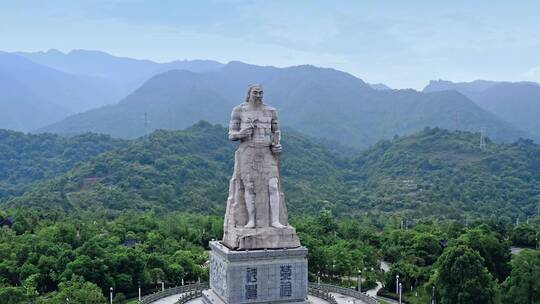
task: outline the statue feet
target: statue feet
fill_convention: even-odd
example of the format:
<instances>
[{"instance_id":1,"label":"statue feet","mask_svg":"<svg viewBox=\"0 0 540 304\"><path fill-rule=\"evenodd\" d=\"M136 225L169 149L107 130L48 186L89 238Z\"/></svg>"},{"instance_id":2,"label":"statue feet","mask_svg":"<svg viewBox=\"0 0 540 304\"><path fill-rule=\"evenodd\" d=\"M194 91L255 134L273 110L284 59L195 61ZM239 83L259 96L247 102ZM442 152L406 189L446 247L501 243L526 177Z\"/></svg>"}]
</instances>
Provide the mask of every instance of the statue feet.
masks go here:
<instances>
[{"instance_id":1,"label":"statue feet","mask_svg":"<svg viewBox=\"0 0 540 304\"><path fill-rule=\"evenodd\" d=\"M282 229L282 228L286 228L286 226L285 226L280 223L276 221L277 222L273 222L271 225L272 227Z\"/></svg>"},{"instance_id":2,"label":"statue feet","mask_svg":"<svg viewBox=\"0 0 540 304\"><path fill-rule=\"evenodd\" d=\"M255 222L253 220L249 220L248 223L243 227L246 228L255 228Z\"/></svg>"}]
</instances>

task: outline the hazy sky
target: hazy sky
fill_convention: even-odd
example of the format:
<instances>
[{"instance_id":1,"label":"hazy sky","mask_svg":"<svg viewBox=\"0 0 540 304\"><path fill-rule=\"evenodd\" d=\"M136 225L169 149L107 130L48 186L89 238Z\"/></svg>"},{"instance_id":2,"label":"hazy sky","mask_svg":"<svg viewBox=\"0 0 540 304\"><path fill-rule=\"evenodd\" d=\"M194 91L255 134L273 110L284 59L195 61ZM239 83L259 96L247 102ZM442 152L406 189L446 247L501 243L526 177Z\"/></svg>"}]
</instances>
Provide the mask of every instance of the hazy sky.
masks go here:
<instances>
[{"instance_id":1,"label":"hazy sky","mask_svg":"<svg viewBox=\"0 0 540 304\"><path fill-rule=\"evenodd\" d=\"M349 72L369 82L383 82L395 88L422 88L431 79L448 79L456 81L468 81L476 79L511 80L531 80L540 82L540 1L360 1L261 1L217 0L209 1L153 0L55 0L41 1L19 0L0 0L0 51L35 51L56 48L62 51L74 49L93 49L106 51L116 55L165 61L177 59L212 59L224 62L235 60L261 65L285 66L303 64L331 67Z\"/></svg>"}]
</instances>

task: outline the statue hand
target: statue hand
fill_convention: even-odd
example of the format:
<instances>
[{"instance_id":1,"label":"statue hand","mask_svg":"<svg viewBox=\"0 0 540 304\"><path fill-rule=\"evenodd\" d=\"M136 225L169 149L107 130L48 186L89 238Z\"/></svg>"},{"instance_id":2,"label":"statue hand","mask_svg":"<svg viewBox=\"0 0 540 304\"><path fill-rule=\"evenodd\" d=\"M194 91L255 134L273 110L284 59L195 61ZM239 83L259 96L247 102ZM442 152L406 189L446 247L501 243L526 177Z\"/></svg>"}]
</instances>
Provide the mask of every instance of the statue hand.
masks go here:
<instances>
[{"instance_id":1,"label":"statue hand","mask_svg":"<svg viewBox=\"0 0 540 304\"><path fill-rule=\"evenodd\" d=\"M272 149L272 152L276 154L281 153L282 149L282 147L279 143L278 145L273 145L271 149Z\"/></svg>"},{"instance_id":2,"label":"statue hand","mask_svg":"<svg viewBox=\"0 0 540 304\"><path fill-rule=\"evenodd\" d=\"M253 128L251 127L247 128L246 128L239 131L238 134L243 137L247 137L252 135L253 133Z\"/></svg>"}]
</instances>

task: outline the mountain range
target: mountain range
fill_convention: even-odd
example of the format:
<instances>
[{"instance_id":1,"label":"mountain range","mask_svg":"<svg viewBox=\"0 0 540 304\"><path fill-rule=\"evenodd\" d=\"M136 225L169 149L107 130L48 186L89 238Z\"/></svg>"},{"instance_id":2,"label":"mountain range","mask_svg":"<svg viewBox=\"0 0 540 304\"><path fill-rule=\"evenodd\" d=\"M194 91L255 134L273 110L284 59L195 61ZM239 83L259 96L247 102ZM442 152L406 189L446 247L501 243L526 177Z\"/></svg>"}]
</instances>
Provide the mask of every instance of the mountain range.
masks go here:
<instances>
[{"instance_id":1,"label":"mountain range","mask_svg":"<svg viewBox=\"0 0 540 304\"><path fill-rule=\"evenodd\" d=\"M0 92L0 128L74 135L90 131L109 134L121 138L135 138L157 129L183 129L202 119L215 123L227 124L231 108L245 100L247 83L262 83L265 88L265 100L280 110L281 123L310 136L356 148L367 148L381 139L414 133L426 127L437 127L477 132L481 130L496 141L513 141L520 137L539 139L540 127L537 121L539 85L532 83L503 83L491 81L478 81L471 83L454 83L443 81L433 81L421 92L413 90L394 90L383 84L369 84L354 76L337 70L306 65L283 68L251 65L239 62L224 64L209 60L188 60L159 63L147 60L118 57L99 51L75 50L68 53L51 50L46 52L24 53L0 53L0 88L7 88Z\"/></svg>"},{"instance_id":2,"label":"mountain range","mask_svg":"<svg viewBox=\"0 0 540 304\"><path fill-rule=\"evenodd\" d=\"M30 131L63 118L68 115L113 102L120 97L115 87L103 79L87 76L80 76L67 74L49 67L37 64L23 57L8 53L0 52L0 106L2 110L0 114L0 127L26 131Z\"/></svg>"},{"instance_id":3,"label":"mountain range","mask_svg":"<svg viewBox=\"0 0 540 304\"><path fill-rule=\"evenodd\" d=\"M41 65L47 66L69 74L93 77L104 79L116 86L122 93L123 97L134 90L151 77L170 70L185 70L197 72L216 70L220 68L223 64L210 60L178 60L169 62L161 63L149 60L142 60L124 57L114 56L104 52L92 50L73 50L67 53L60 52L54 48L46 52L17 52L16 54Z\"/></svg>"},{"instance_id":4,"label":"mountain range","mask_svg":"<svg viewBox=\"0 0 540 304\"><path fill-rule=\"evenodd\" d=\"M72 51L66 54L55 50L44 52L27 53L21 52L14 53L0 52L0 128L10 129L18 131L32 131L61 120L71 115L116 102L127 95L149 78L157 74L173 69L181 69L197 71L205 71L217 68L222 65L216 61L189 60L160 63L144 60L116 57L103 52L79 50Z\"/></svg>"},{"instance_id":5,"label":"mountain range","mask_svg":"<svg viewBox=\"0 0 540 304\"><path fill-rule=\"evenodd\" d=\"M427 126L472 131L478 131L484 126L488 135L496 140L511 141L527 135L498 117L482 109L462 94L452 91L425 93L409 90L376 90L362 80L351 75L337 70L306 65L286 68L266 67L231 61L216 71L196 72L173 70L152 77L139 88L118 103L69 117L39 130L70 135L88 131L104 133L123 138L134 138L156 129L182 129L201 119L227 125L232 107L244 101L248 83L263 83L265 90L265 101L279 109L281 123L313 137L328 139L359 148L365 148L384 138L414 133Z\"/></svg>"},{"instance_id":6,"label":"mountain range","mask_svg":"<svg viewBox=\"0 0 540 304\"><path fill-rule=\"evenodd\" d=\"M502 82L479 80L471 82L466 82L456 83L449 81L440 80L438 81L432 81L424 88L423 92L436 92L454 90L459 92L468 97L484 109L502 118L532 136L536 141L540 141L540 84L532 82Z\"/></svg>"}]
</instances>

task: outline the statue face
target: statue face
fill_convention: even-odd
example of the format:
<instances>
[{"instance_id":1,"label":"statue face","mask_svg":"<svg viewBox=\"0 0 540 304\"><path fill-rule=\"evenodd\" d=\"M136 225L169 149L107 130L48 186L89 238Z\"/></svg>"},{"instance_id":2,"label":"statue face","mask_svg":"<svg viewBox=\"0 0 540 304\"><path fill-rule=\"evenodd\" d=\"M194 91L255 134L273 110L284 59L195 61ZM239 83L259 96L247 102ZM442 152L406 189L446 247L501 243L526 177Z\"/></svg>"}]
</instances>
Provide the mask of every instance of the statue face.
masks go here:
<instances>
[{"instance_id":1,"label":"statue face","mask_svg":"<svg viewBox=\"0 0 540 304\"><path fill-rule=\"evenodd\" d=\"M262 101L263 95L263 91L262 87L258 86L254 86L250 91L250 99L253 101L258 102Z\"/></svg>"}]
</instances>

